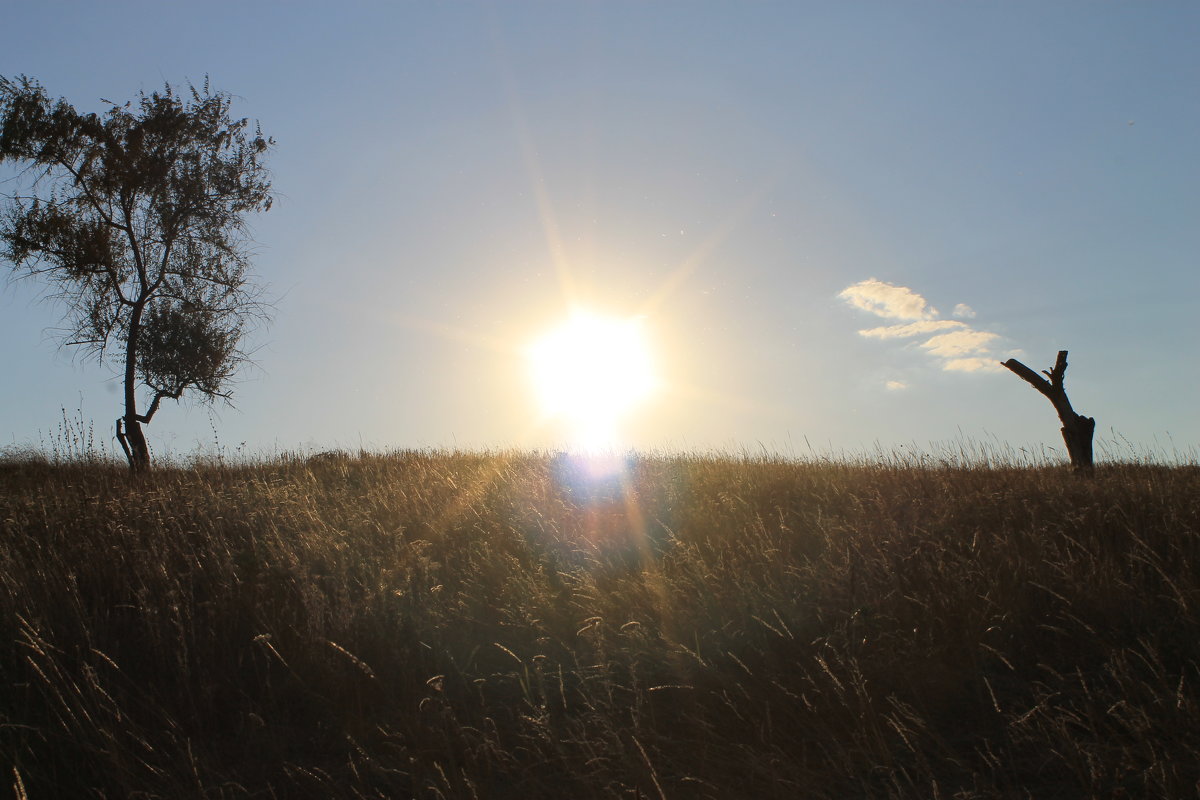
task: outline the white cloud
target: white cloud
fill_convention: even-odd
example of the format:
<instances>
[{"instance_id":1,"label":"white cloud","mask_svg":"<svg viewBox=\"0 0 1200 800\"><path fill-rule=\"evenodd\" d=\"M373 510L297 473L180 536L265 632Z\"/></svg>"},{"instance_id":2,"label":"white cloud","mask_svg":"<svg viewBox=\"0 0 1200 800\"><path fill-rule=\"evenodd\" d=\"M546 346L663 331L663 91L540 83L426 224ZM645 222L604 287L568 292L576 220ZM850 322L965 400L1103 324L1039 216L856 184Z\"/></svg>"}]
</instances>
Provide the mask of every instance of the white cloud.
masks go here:
<instances>
[{"instance_id":1,"label":"white cloud","mask_svg":"<svg viewBox=\"0 0 1200 800\"><path fill-rule=\"evenodd\" d=\"M926 320L935 318L938 314L937 310L930 306L922 296L905 287L892 285L872 278L858 283L844 289L838 296L857 308L864 310L884 318L908 320Z\"/></svg>"},{"instance_id":2,"label":"white cloud","mask_svg":"<svg viewBox=\"0 0 1200 800\"><path fill-rule=\"evenodd\" d=\"M1003 371L1000 364L995 357L968 357L948 359L943 365L944 371L987 372L998 372Z\"/></svg>"},{"instance_id":3,"label":"white cloud","mask_svg":"<svg viewBox=\"0 0 1200 800\"><path fill-rule=\"evenodd\" d=\"M886 383L886 389L889 391L897 391L907 389L909 384L903 381L897 380L888 380Z\"/></svg>"},{"instance_id":4,"label":"white cloud","mask_svg":"<svg viewBox=\"0 0 1200 800\"><path fill-rule=\"evenodd\" d=\"M922 320L915 322L867 329L858 331L860 335L869 338L889 339L894 338L904 338L932 333L936 331L968 327L965 323L952 320Z\"/></svg>"},{"instance_id":5,"label":"white cloud","mask_svg":"<svg viewBox=\"0 0 1200 800\"><path fill-rule=\"evenodd\" d=\"M934 336L922 343L922 347L929 350L931 354L947 358L957 358L974 354L980 354L988 352L989 343L1001 337L993 333L968 329Z\"/></svg>"},{"instance_id":6,"label":"white cloud","mask_svg":"<svg viewBox=\"0 0 1200 800\"><path fill-rule=\"evenodd\" d=\"M963 303L956 304L952 313L957 319L939 319L939 312L929 304L923 296L909 288L886 283L873 278L848 286L838 296L852 306L884 318L905 321L900 323L859 330L860 336L883 340L922 337L920 347L939 360L942 370L958 372L1001 372L1000 357L993 348L1002 338L999 334L975 329L963 320L976 318L975 310ZM890 380L884 383L889 392L908 388L906 381ZM1019 354L1020 350L1008 350L1009 355Z\"/></svg>"}]
</instances>

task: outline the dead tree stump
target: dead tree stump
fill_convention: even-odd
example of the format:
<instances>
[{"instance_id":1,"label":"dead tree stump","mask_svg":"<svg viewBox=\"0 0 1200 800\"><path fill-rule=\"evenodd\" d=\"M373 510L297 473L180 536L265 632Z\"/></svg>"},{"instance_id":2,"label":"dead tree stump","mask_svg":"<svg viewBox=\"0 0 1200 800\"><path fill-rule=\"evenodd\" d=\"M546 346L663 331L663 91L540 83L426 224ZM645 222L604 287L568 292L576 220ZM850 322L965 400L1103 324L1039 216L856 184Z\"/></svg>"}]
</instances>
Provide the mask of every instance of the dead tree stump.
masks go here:
<instances>
[{"instance_id":1,"label":"dead tree stump","mask_svg":"<svg viewBox=\"0 0 1200 800\"><path fill-rule=\"evenodd\" d=\"M1073 409L1064 389L1064 378L1067 365L1067 351L1059 351L1054 368L1050 371L1042 371L1050 380L1045 379L1022 363L1014 359L1007 360L1001 364L1023 379L1048 398L1053 405L1062 423L1061 431L1073 469L1079 474L1090 475L1094 472L1093 451L1094 418L1077 414Z\"/></svg>"}]
</instances>

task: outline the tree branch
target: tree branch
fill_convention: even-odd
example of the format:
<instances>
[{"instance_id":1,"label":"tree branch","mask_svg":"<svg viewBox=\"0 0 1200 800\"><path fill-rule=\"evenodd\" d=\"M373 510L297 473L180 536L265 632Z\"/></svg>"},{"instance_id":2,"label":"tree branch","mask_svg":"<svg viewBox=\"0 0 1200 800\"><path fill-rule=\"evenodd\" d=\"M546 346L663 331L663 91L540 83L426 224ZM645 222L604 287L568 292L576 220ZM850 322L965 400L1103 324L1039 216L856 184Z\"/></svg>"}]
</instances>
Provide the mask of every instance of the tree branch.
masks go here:
<instances>
[{"instance_id":1,"label":"tree branch","mask_svg":"<svg viewBox=\"0 0 1200 800\"><path fill-rule=\"evenodd\" d=\"M81 189L89 202L103 221L110 226L122 230L128 230L113 219L111 214L106 212L101 206L99 201L88 186L80 172L74 168L72 164L65 159L58 159L57 163L72 175L76 183Z\"/></svg>"},{"instance_id":2,"label":"tree branch","mask_svg":"<svg viewBox=\"0 0 1200 800\"><path fill-rule=\"evenodd\" d=\"M146 414L142 415L137 415L135 419L144 424L149 424L159 407L162 399L167 398L178 400L182 393L179 389L173 392L161 390L157 390L154 398Z\"/></svg>"},{"instance_id":3,"label":"tree branch","mask_svg":"<svg viewBox=\"0 0 1200 800\"><path fill-rule=\"evenodd\" d=\"M124 417L117 417L115 426L116 432L116 437L126 456L128 461L132 464L134 462L134 458L130 448L124 428Z\"/></svg>"},{"instance_id":4,"label":"tree branch","mask_svg":"<svg viewBox=\"0 0 1200 800\"><path fill-rule=\"evenodd\" d=\"M1052 398L1053 390L1052 384L1042 377L1036 372L1015 359L1009 359L1001 364L1026 381L1038 391L1049 398Z\"/></svg>"},{"instance_id":5,"label":"tree branch","mask_svg":"<svg viewBox=\"0 0 1200 800\"><path fill-rule=\"evenodd\" d=\"M1059 351L1052 371L1042 371L1050 380L1044 379L1031 369L1015 359L1009 359L1001 364L1026 381L1051 401L1064 425L1073 424L1076 415L1066 394L1064 386L1065 373L1067 366L1067 351Z\"/></svg>"}]
</instances>

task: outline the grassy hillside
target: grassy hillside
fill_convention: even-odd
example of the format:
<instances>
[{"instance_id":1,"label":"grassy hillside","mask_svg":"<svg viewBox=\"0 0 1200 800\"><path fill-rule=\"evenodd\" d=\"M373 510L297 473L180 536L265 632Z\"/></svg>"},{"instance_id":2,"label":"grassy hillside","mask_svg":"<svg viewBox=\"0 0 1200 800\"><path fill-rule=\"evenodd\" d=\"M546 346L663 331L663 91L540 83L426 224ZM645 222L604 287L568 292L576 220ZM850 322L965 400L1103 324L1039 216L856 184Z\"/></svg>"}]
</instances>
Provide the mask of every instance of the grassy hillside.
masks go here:
<instances>
[{"instance_id":1,"label":"grassy hillside","mask_svg":"<svg viewBox=\"0 0 1200 800\"><path fill-rule=\"evenodd\" d=\"M0 765L17 797L780 798L1194 797L1200 777L1200 472L1194 467L1108 466L1089 482L1058 470L782 462L698 457L634 459L624 479L588 480L584 465L559 458L499 454L397 454L155 472L134 482L117 467L10 464L0 467Z\"/></svg>"}]
</instances>

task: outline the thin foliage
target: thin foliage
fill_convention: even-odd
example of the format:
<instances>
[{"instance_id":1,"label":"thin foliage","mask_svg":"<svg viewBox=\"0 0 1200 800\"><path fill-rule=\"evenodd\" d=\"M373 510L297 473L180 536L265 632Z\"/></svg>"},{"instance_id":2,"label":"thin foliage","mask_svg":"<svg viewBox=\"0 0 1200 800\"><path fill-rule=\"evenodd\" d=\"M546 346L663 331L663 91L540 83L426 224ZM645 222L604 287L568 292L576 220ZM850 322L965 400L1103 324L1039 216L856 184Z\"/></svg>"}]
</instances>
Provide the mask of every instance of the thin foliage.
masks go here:
<instances>
[{"instance_id":1,"label":"thin foliage","mask_svg":"<svg viewBox=\"0 0 1200 800\"><path fill-rule=\"evenodd\" d=\"M24 184L8 200L0 220L0 256L11 263L17 275L42 281L65 312L61 341L103 362L113 361L123 378L125 408L116 432L133 469L149 466L150 453L140 426L151 422L164 399L178 400L188 392L206 401L229 400L231 379L249 356L242 347L249 329L269 316L258 286L251 280L246 215L271 208L271 187L264 160L273 143L244 119L230 117L232 97L205 84L180 92L169 86L125 104L112 104L104 114L81 113L63 99L52 100L35 80L0 78L0 161L23 165Z\"/></svg>"}]
</instances>

